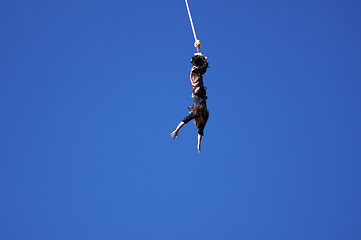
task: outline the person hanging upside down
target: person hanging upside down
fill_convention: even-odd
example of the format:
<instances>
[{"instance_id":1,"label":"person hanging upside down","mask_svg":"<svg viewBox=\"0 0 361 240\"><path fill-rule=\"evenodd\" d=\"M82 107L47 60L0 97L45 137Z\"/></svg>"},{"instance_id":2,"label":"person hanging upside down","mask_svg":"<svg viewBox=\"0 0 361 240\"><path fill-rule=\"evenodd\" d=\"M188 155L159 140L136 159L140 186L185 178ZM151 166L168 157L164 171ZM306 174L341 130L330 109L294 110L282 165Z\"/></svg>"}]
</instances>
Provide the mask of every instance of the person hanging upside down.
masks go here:
<instances>
[{"instance_id":1,"label":"person hanging upside down","mask_svg":"<svg viewBox=\"0 0 361 240\"><path fill-rule=\"evenodd\" d=\"M194 99L192 106L187 108L190 110L190 114L186 117L180 122L175 130L170 134L173 139L177 138L179 130L186 124L193 119L195 124L198 129L198 142L197 147L199 154L201 150L201 141L204 134L204 129L209 117L209 113L206 102L207 98L206 93L206 88L203 83L203 77L208 68L208 64L207 60L208 58L199 53L197 53L192 57L191 62L193 66L191 70L190 77L192 89L192 96Z\"/></svg>"}]
</instances>

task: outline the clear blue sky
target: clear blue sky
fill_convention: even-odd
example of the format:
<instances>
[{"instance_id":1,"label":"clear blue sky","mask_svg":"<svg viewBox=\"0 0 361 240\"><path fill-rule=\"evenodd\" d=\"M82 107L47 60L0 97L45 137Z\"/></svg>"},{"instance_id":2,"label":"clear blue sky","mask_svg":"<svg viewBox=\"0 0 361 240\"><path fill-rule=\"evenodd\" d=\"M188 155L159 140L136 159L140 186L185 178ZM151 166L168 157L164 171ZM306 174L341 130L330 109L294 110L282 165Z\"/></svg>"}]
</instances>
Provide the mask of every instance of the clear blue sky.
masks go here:
<instances>
[{"instance_id":1,"label":"clear blue sky","mask_svg":"<svg viewBox=\"0 0 361 240\"><path fill-rule=\"evenodd\" d=\"M61 240L65 239L108 240L185 240L240 240L322 240L361 240L361 30L361 2L354 0L257 1L245 0L203 1L189 0L198 37L202 42L202 51L209 59L211 67L204 78L208 89L210 118L205 130L202 152L199 156L196 150L197 130L191 123L182 128L178 140L172 140L169 135L183 117L192 101L189 79L190 58L195 51L193 37L184 1L87 1L83 0L43 1L13 1L0 2L0 240Z\"/></svg>"}]
</instances>

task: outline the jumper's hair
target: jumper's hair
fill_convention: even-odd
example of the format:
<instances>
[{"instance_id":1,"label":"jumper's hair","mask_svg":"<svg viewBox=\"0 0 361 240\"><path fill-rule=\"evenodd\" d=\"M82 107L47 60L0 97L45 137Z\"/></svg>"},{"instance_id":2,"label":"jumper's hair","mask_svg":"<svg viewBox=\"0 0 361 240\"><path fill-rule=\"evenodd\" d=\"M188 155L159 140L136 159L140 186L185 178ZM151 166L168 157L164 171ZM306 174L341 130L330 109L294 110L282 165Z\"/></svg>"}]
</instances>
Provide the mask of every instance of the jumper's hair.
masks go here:
<instances>
[{"instance_id":1,"label":"jumper's hair","mask_svg":"<svg viewBox=\"0 0 361 240\"><path fill-rule=\"evenodd\" d=\"M197 128L199 129L204 128L208 120L209 116L209 112L206 106L205 105L197 104L193 103L192 107L189 107L190 111L194 114L195 118L195 123Z\"/></svg>"}]
</instances>

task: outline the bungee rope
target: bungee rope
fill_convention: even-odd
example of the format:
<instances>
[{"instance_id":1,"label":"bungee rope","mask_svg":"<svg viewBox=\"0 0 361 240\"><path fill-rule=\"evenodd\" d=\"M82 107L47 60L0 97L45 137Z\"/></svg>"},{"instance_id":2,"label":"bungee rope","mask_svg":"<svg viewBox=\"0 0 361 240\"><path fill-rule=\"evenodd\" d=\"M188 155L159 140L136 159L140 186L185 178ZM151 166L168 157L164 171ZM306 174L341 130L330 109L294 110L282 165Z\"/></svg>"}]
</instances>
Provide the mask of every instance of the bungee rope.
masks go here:
<instances>
[{"instance_id":1,"label":"bungee rope","mask_svg":"<svg viewBox=\"0 0 361 240\"><path fill-rule=\"evenodd\" d=\"M200 53L200 48L201 44L199 39L198 41L196 34L192 18L189 7L188 2L189 1L185 0L186 5L188 13L189 18L191 25L195 41L194 45L199 53Z\"/></svg>"}]
</instances>

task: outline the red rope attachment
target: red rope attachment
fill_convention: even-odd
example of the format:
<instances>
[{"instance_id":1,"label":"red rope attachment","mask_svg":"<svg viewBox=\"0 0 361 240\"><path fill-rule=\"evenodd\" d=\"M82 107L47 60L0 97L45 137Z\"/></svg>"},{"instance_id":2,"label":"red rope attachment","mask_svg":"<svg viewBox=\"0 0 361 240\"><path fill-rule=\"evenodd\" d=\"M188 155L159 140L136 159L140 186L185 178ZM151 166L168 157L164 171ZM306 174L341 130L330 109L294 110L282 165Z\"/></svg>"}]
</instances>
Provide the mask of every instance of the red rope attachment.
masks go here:
<instances>
[{"instance_id":1,"label":"red rope attachment","mask_svg":"<svg viewBox=\"0 0 361 240\"><path fill-rule=\"evenodd\" d=\"M200 49L197 44L196 46L195 44L196 50L197 48L198 53L200 53Z\"/></svg>"}]
</instances>

